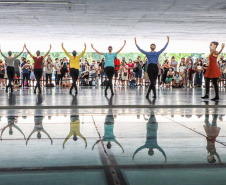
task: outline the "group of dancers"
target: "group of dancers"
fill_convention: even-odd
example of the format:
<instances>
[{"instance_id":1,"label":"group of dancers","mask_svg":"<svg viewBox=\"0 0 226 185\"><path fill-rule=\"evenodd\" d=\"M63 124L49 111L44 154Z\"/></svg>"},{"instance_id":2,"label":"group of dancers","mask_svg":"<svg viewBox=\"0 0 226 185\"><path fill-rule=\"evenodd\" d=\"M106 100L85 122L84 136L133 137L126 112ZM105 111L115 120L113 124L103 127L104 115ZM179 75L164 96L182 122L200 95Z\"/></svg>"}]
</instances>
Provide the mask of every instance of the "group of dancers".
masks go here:
<instances>
[{"instance_id":1,"label":"group of dancers","mask_svg":"<svg viewBox=\"0 0 226 185\"><path fill-rule=\"evenodd\" d=\"M35 94L38 87L39 93L41 93L40 82L42 75L42 69L43 65L42 64L44 59L49 53L51 49L51 44L49 51L42 57L39 49L36 53L37 56L33 56L27 48L25 43L23 50L18 56L12 57L12 53L10 50L8 53L8 57L3 54L0 47L0 52L5 59L7 63L7 73L9 81L8 85L6 87L6 93L9 87L13 93L13 88L12 83L14 76L14 62L23 52L25 48L34 61L34 74L37 81L36 85L34 89ZM217 64L217 59L219 55L223 50L225 46L223 42L220 52L216 50L219 43L214 41L210 43L209 65L206 71L205 75L206 95L200 98L205 99L209 99L209 84L211 79L214 85L215 93L215 98L211 99L215 101L219 100L219 90L217 80L221 75L220 69ZM156 99L156 82L158 75L158 59L160 55L167 47L169 43L169 38L167 35L167 42L165 46L159 51L155 51L157 45L153 43L150 46L151 51L145 51L138 46L136 38L135 39L135 44L138 50L142 53L146 55L148 61L147 63L148 65L147 70L148 76L151 82L146 95L146 98L149 99L149 95L152 90L153 94L153 98ZM120 53L125 46L127 41L124 41L124 44L121 49L114 53L113 51L113 47L111 46L108 47L108 52L104 53L100 52L94 48L93 44L91 44L92 49L99 54L105 56L105 65L104 67L106 75L108 79L108 82L105 89L105 95L107 95L108 88L110 88L112 97L114 94L112 80L114 73L114 60L118 53ZM84 44L85 48L83 52L78 56L76 50L72 50L72 55L69 54L64 47L64 45L62 42L62 48L65 53L70 59L69 63L70 67L70 74L72 77L72 85L70 89L69 93L72 94L73 87L75 89L75 93L77 96L78 92L76 82L78 78L80 65L79 64L80 58L85 54L86 48L86 44Z\"/></svg>"}]
</instances>

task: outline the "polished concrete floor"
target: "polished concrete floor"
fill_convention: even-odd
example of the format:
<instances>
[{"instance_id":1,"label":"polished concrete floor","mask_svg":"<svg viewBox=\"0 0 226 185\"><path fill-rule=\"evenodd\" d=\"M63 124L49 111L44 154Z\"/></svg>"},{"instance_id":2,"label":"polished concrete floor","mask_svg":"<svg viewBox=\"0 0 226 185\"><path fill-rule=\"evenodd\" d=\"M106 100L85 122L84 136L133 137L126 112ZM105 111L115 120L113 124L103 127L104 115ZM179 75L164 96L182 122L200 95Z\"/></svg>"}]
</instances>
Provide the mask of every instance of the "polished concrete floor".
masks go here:
<instances>
[{"instance_id":1,"label":"polished concrete floor","mask_svg":"<svg viewBox=\"0 0 226 185\"><path fill-rule=\"evenodd\" d=\"M5 93L2 89L0 126L1 135L0 150L0 172L1 184L43 184L86 184L108 184L112 185L119 184L155 184L159 185L168 184L204 185L212 180L213 184L225 184L226 178L224 174L226 169L225 163L226 159L226 134L225 100L226 96L224 91L220 92L220 102L202 101L200 97L204 90L199 89L159 89L158 98L154 101L145 99L145 88L126 89L122 88L116 88L116 95L112 97L105 97L102 88L79 89L79 95L69 95L68 89L43 89L43 94L33 95L32 88L16 90L13 94ZM212 97L214 92L210 91Z\"/></svg>"},{"instance_id":2,"label":"polished concrete floor","mask_svg":"<svg viewBox=\"0 0 226 185\"><path fill-rule=\"evenodd\" d=\"M223 114L226 112L226 93L224 88L220 92L220 101L216 102L208 100L204 101L200 98L206 91L203 89L164 89L162 88L158 89L158 95L156 100L154 102L152 99L148 100L145 97L147 88L141 87L131 89L129 88L121 88L119 87L115 88L115 96L111 97L110 92L107 97L104 94L104 88L100 87L91 87L87 88L81 87L77 96L69 94L69 89L55 88L43 88L42 94L33 94L33 88L23 89L15 89L13 93L6 93L2 88L0 91L1 94L0 109L2 115L18 115L22 116L25 114L35 114L35 109L40 109L41 113L47 115L61 115L76 114L78 109L80 113L89 114L87 113L106 114L108 108L113 108L113 112L116 114L140 114L149 113L150 108L154 110L158 114L164 114L166 113L171 114L184 112L185 115L190 114L204 114L204 108L208 107L210 112L216 112ZM214 90L211 90L211 93L210 97L214 97ZM188 111L188 108L193 108Z\"/></svg>"},{"instance_id":3,"label":"polished concrete floor","mask_svg":"<svg viewBox=\"0 0 226 185\"><path fill-rule=\"evenodd\" d=\"M106 114L97 114L93 113L85 114L80 114L78 110L76 115L58 115L44 116L40 117L41 113L39 109L35 110L35 115L30 114L22 116L2 116L0 121L1 137L2 141L0 144L0 170L1 184L30 184L124 184L169 184L206 184L212 179L214 184L225 184L226 178L224 174L226 169L225 163L226 159L226 117L223 115L209 112L209 108L204 108L204 115L184 115L184 112L171 114L159 115L149 108L149 113L140 115L134 114L122 115L114 114L112 109L106 109ZM39 140L36 132L31 135L32 131L37 131L41 131L41 137ZM77 140L73 141L73 135L77 135ZM208 161L211 154L213 158ZM77 123L73 125L72 122Z\"/></svg>"}]
</instances>

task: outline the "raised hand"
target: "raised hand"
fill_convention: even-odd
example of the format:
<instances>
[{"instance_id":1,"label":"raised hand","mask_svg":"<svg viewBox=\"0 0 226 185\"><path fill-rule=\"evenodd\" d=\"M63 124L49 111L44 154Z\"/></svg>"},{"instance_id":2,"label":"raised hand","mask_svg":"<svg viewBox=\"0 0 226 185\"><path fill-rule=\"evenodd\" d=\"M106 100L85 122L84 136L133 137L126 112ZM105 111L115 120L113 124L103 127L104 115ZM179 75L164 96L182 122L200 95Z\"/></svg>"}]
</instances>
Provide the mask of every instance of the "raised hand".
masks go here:
<instances>
[{"instance_id":1,"label":"raised hand","mask_svg":"<svg viewBox=\"0 0 226 185\"><path fill-rule=\"evenodd\" d=\"M126 44L126 40L124 40L124 46Z\"/></svg>"},{"instance_id":2,"label":"raised hand","mask_svg":"<svg viewBox=\"0 0 226 185\"><path fill-rule=\"evenodd\" d=\"M62 41L61 45L63 48L64 43Z\"/></svg>"},{"instance_id":3,"label":"raised hand","mask_svg":"<svg viewBox=\"0 0 226 185\"><path fill-rule=\"evenodd\" d=\"M86 43L84 43L85 48L86 47Z\"/></svg>"},{"instance_id":4,"label":"raised hand","mask_svg":"<svg viewBox=\"0 0 226 185\"><path fill-rule=\"evenodd\" d=\"M222 43L221 48L222 46L222 50L225 46L225 43Z\"/></svg>"},{"instance_id":5,"label":"raised hand","mask_svg":"<svg viewBox=\"0 0 226 185\"><path fill-rule=\"evenodd\" d=\"M169 36L167 36L167 40L169 43Z\"/></svg>"},{"instance_id":6,"label":"raised hand","mask_svg":"<svg viewBox=\"0 0 226 185\"><path fill-rule=\"evenodd\" d=\"M93 44L91 44L92 49L93 48Z\"/></svg>"},{"instance_id":7,"label":"raised hand","mask_svg":"<svg viewBox=\"0 0 226 185\"><path fill-rule=\"evenodd\" d=\"M134 37L135 43L137 45L136 37L135 39Z\"/></svg>"},{"instance_id":8,"label":"raised hand","mask_svg":"<svg viewBox=\"0 0 226 185\"><path fill-rule=\"evenodd\" d=\"M52 46L50 43L50 48L51 50Z\"/></svg>"}]
</instances>

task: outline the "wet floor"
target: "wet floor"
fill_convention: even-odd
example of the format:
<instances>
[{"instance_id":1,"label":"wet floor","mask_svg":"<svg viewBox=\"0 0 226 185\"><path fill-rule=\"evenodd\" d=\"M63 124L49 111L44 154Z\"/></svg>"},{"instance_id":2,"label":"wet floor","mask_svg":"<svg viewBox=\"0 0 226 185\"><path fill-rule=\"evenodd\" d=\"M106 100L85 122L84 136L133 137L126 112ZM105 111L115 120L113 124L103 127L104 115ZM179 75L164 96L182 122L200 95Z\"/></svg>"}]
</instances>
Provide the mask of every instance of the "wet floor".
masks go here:
<instances>
[{"instance_id":1,"label":"wet floor","mask_svg":"<svg viewBox=\"0 0 226 185\"><path fill-rule=\"evenodd\" d=\"M202 106L198 106L198 99L196 108L187 108L182 104L176 108L160 107L161 98L148 101L141 96L141 101L145 102L145 108L131 108L128 103L119 102L117 96L107 98L99 94L102 104L108 107L96 107L96 102L92 101L89 108L81 103L80 95L76 96L65 95L65 102L71 101L71 105L65 108L50 102L48 94L34 95L28 96L27 102L25 92L19 91L12 95L8 94L3 95L2 105L11 106L6 109L1 108L0 127L1 131L0 154L0 174L1 184L43 184L108 184L112 185L119 184L145 184L170 184L198 184L225 184L226 180L225 174L226 148L226 124L225 109L218 106L225 105L221 102L199 101ZM23 101L31 107L20 107ZM140 90L131 91L131 97L135 92ZM41 108L49 105L53 108ZM124 107L115 107L115 105L124 105ZM53 102L54 93L51 96Z\"/></svg>"},{"instance_id":2,"label":"wet floor","mask_svg":"<svg viewBox=\"0 0 226 185\"><path fill-rule=\"evenodd\" d=\"M189 180L192 175L193 184L205 184L213 177L218 184L224 184L226 179L224 175L222 175L226 167L224 163L226 160L226 134L225 115L211 114L210 115L207 108L204 115L182 115L178 114L170 115L160 115L156 114L151 110L149 114L137 115L114 115L111 109L107 109L108 114L97 115L91 114L56 116L24 115L23 117L17 116L11 116L1 117L1 124L0 165L0 174L2 181L6 184L26 184L27 180L33 184L68 184L72 183L81 184L138 184L140 181L143 184L181 184L185 179ZM209 178L200 178L205 176ZM39 178L39 182L35 181Z\"/></svg>"}]
</instances>

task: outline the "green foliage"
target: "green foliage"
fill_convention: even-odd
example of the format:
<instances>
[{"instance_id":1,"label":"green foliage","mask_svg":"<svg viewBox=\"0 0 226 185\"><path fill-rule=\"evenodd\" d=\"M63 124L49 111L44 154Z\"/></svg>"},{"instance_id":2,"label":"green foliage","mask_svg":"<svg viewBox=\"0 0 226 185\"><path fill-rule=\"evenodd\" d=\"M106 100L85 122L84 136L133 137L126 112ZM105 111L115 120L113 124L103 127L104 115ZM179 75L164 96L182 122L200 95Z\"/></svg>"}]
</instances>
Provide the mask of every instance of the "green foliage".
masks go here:
<instances>
[{"instance_id":1,"label":"green foliage","mask_svg":"<svg viewBox=\"0 0 226 185\"><path fill-rule=\"evenodd\" d=\"M194 60L194 58L198 58L203 57L201 58L205 58L210 54L204 53L164 53L160 55L159 60L159 61L162 65L165 59L170 59L173 55L177 61L180 62L183 57L185 58L189 56L191 56ZM122 57L125 57L125 60L128 61L129 59L136 60L138 56L141 56L142 61L143 60L145 56L144 54L140 53L119 53L118 55L118 59L122 61ZM86 52L82 59L83 61L86 57L89 63L91 63L93 59L97 60L101 60L103 57L103 56L98 54L95 52ZM64 52L50 52L50 56L54 62L56 57L57 58L61 59L66 56ZM33 60L27 52L25 52L18 58L24 57L32 63L34 62ZM226 53L222 53L219 57L222 55L226 58ZM8 56L8 54L7 52L3 52L4 55ZM45 52L41 52L41 55L45 55L46 54ZM1 58L4 62L4 59L0 54L0 60ZM14 55L15 54L19 54L19 52L16 52L12 54ZM34 56L37 56L35 55L37 54L33 53ZM80 54L79 52L78 55Z\"/></svg>"}]
</instances>

